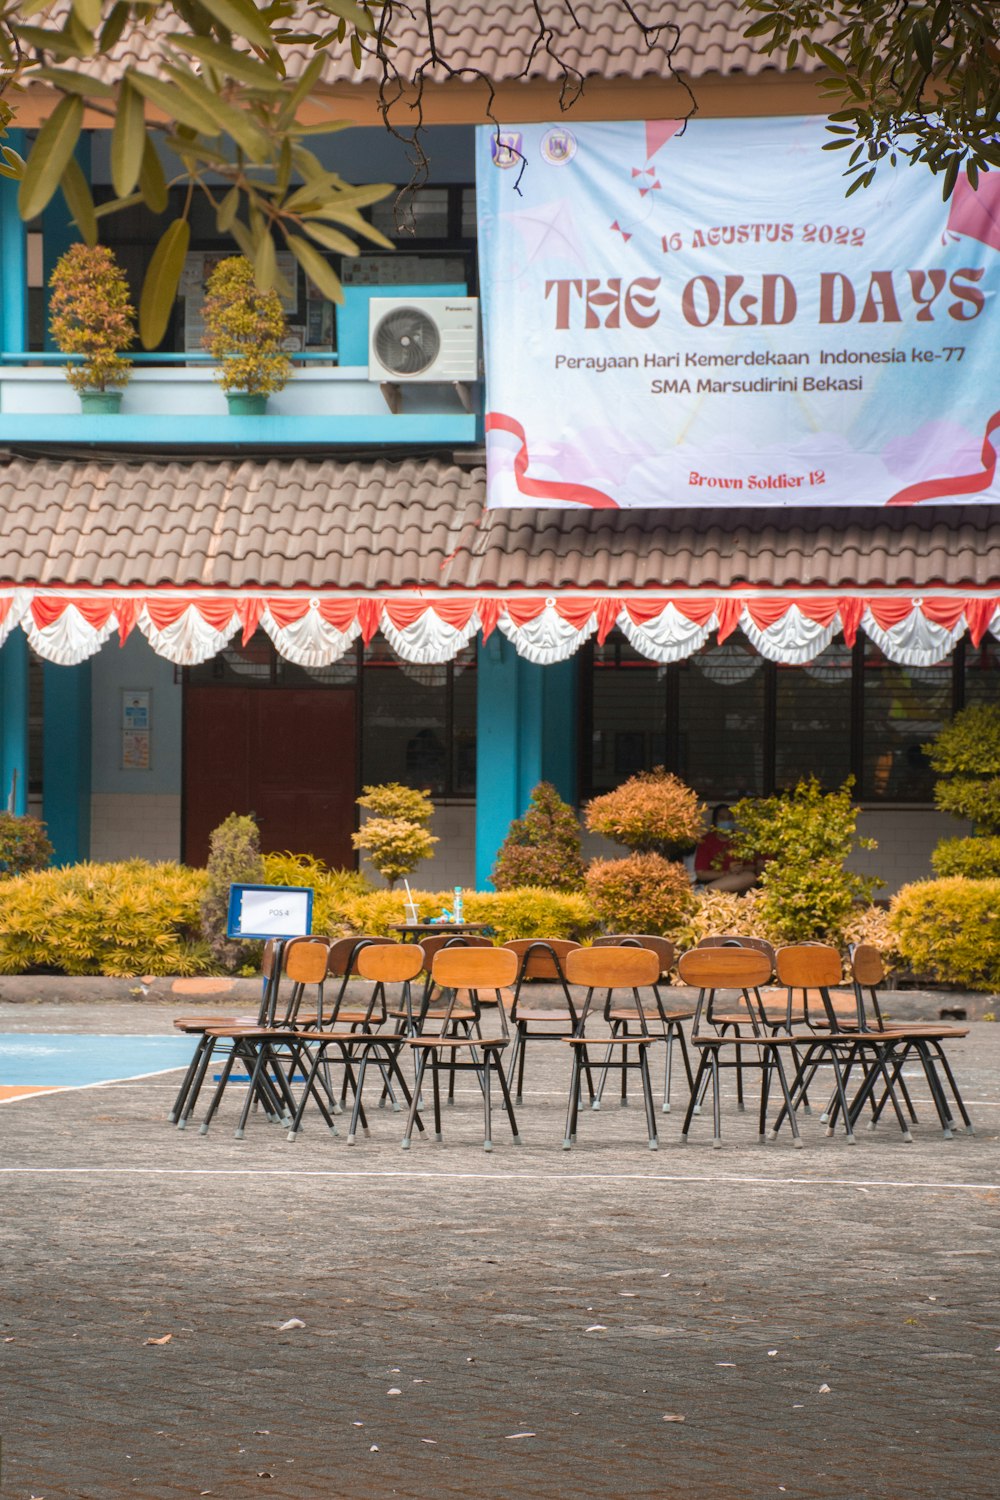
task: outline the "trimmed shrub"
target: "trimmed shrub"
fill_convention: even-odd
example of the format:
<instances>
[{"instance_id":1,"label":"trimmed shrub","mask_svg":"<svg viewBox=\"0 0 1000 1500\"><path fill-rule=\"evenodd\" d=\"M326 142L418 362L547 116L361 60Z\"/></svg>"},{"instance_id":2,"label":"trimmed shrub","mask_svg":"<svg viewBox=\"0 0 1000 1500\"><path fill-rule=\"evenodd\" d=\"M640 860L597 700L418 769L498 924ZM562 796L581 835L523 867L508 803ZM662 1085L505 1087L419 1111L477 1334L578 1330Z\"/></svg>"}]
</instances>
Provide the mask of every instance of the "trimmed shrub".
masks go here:
<instances>
[{"instance_id":1,"label":"trimmed shrub","mask_svg":"<svg viewBox=\"0 0 1000 1500\"><path fill-rule=\"evenodd\" d=\"M584 808L587 829L639 853L654 853L668 859L682 855L693 849L704 829L704 807L693 790L677 777L660 766L650 771L637 774L612 791L592 799Z\"/></svg>"},{"instance_id":2,"label":"trimmed shrub","mask_svg":"<svg viewBox=\"0 0 1000 1500\"><path fill-rule=\"evenodd\" d=\"M888 907L872 905L855 909L845 924L843 936L845 946L867 944L875 947L880 953L887 971L898 968L901 962L898 940Z\"/></svg>"},{"instance_id":3,"label":"trimmed shrub","mask_svg":"<svg viewBox=\"0 0 1000 1500\"><path fill-rule=\"evenodd\" d=\"M5 879L47 867L54 852L53 847L47 836L45 823L28 816L20 816L2 812L0 816L0 880Z\"/></svg>"},{"instance_id":4,"label":"trimmed shrub","mask_svg":"<svg viewBox=\"0 0 1000 1500\"><path fill-rule=\"evenodd\" d=\"M193 975L219 972L207 944L199 936L199 909L207 884L207 873L171 863L153 864L136 860L110 864L83 864L31 873L0 883L0 972L12 974L41 969L76 975L136 976L141 975Z\"/></svg>"},{"instance_id":5,"label":"trimmed shrub","mask_svg":"<svg viewBox=\"0 0 1000 1500\"><path fill-rule=\"evenodd\" d=\"M1000 836L994 834L963 838L946 839L939 842L931 855L931 863L936 875L943 878L959 875L972 879L1000 878Z\"/></svg>"},{"instance_id":6,"label":"trimmed shrub","mask_svg":"<svg viewBox=\"0 0 1000 1500\"><path fill-rule=\"evenodd\" d=\"M766 895L760 911L773 939L785 943L816 940L840 943L846 922L859 902L868 903L881 881L848 871L845 862L855 849L874 849L876 841L856 836L859 808L852 803L852 777L836 792L825 793L815 776L800 781L791 793L763 799L743 799L732 806L737 825L731 840L734 854L743 861L765 860L760 882Z\"/></svg>"},{"instance_id":7,"label":"trimmed shrub","mask_svg":"<svg viewBox=\"0 0 1000 1500\"><path fill-rule=\"evenodd\" d=\"M313 933L324 936L338 935L343 929L343 909L345 901L371 892L373 888L364 875L352 870L331 869L321 860L309 855L282 852L263 855L264 883L283 886L310 886L314 892L313 917Z\"/></svg>"},{"instance_id":8,"label":"trimmed shrub","mask_svg":"<svg viewBox=\"0 0 1000 1500\"><path fill-rule=\"evenodd\" d=\"M586 894L608 931L669 934L692 907L694 899L686 871L681 864L672 862L655 853L635 853L620 860L594 860L587 869Z\"/></svg>"},{"instance_id":9,"label":"trimmed shrub","mask_svg":"<svg viewBox=\"0 0 1000 1500\"><path fill-rule=\"evenodd\" d=\"M201 905L201 930L214 959L221 969L232 972L244 967L259 968L263 949L260 942L234 942L227 937L230 884L264 884L264 865L260 850L259 831L253 817L232 813L211 833L206 886Z\"/></svg>"},{"instance_id":10,"label":"trimmed shrub","mask_svg":"<svg viewBox=\"0 0 1000 1500\"><path fill-rule=\"evenodd\" d=\"M947 982L973 989L1000 990L1000 879L968 879L958 876L942 879L905 885L890 902L891 923L901 955L913 972L937 982Z\"/></svg>"},{"instance_id":11,"label":"trimmed shrub","mask_svg":"<svg viewBox=\"0 0 1000 1500\"><path fill-rule=\"evenodd\" d=\"M599 918L584 895L537 888L526 888L501 892L465 892L466 920L487 923L498 942L530 937L563 937L582 941L598 930ZM405 921L404 893L382 890L367 895L347 898L343 904L342 916L348 931L381 936L390 935L390 926ZM420 921L430 921L451 905L453 892L412 891Z\"/></svg>"},{"instance_id":12,"label":"trimmed shrub","mask_svg":"<svg viewBox=\"0 0 1000 1500\"><path fill-rule=\"evenodd\" d=\"M561 799L552 783L541 782L532 791L528 808L523 817L513 820L500 850L491 876L492 882L498 891L527 886L537 886L560 890L578 890L582 887L584 874L579 823L571 807Z\"/></svg>"},{"instance_id":13,"label":"trimmed shrub","mask_svg":"<svg viewBox=\"0 0 1000 1500\"><path fill-rule=\"evenodd\" d=\"M943 810L972 821L980 833L1000 833L1000 704L975 703L960 711L951 722L943 727L933 741L923 747L940 778L935 786L935 802Z\"/></svg>"},{"instance_id":14,"label":"trimmed shrub","mask_svg":"<svg viewBox=\"0 0 1000 1500\"><path fill-rule=\"evenodd\" d=\"M372 814L352 837L353 848L363 852L371 865L386 879L391 891L399 879L409 875L419 862L433 857L435 844L440 841L426 828L435 812L429 793L393 782L377 786L366 786L356 804Z\"/></svg>"},{"instance_id":15,"label":"trimmed shrub","mask_svg":"<svg viewBox=\"0 0 1000 1500\"><path fill-rule=\"evenodd\" d=\"M667 933L679 951L695 947L702 938L713 936L737 935L771 939L771 930L766 921L763 910L765 898L763 890L754 889L744 892L728 892L710 889L704 890L695 889L692 908L679 925Z\"/></svg>"}]
</instances>

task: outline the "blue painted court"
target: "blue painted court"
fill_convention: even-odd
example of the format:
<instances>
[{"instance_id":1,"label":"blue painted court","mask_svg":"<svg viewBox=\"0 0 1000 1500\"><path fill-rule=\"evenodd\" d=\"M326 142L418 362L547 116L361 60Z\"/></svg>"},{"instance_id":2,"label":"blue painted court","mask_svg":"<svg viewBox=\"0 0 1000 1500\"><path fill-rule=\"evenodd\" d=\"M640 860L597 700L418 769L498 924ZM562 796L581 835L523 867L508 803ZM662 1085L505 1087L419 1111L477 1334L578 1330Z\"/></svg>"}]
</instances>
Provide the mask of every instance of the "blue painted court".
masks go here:
<instances>
[{"instance_id":1,"label":"blue painted court","mask_svg":"<svg viewBox=\"0 0 1000 1500\"><path fill-rule=\"evenodd\" d=\"M0 1034L0 1097L49 1088L75 1088L140 1077L186 1066L192 1054L191 1037L166 1035Z\"/></svg>"}]
</instances>

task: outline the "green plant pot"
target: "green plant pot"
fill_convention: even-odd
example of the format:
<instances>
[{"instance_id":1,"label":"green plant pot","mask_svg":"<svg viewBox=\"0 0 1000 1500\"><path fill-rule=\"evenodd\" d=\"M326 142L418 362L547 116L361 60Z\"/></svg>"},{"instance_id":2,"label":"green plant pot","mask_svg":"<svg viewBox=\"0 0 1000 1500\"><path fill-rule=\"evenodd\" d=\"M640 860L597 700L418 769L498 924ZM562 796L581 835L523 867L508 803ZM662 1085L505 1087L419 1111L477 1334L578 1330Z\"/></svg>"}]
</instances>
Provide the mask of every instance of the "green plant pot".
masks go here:
<instances>
[{"instance_id":1,"label":"green plant pot","mask_svg":"<svg viewBox=\"0 0 1000 1500\"><path fill-rule=\"evenodd\" d=\"M242 416L263 415L266 411L268 398L266 394L252 393L244 391L228 391L226 397L230 415Z\"/></svg>"},{"instance_id":2,"label":"green plant pot","mask_svg":"<svg viewBox=\"0 0 1000 1500\"><path fill-rule=\"evenodd\" d=\"M84 390L80 392L81 412L85 414L111 414L120 412L123 393L121 389L107 389L105 390Z\"/></svg>"}]
</instances>

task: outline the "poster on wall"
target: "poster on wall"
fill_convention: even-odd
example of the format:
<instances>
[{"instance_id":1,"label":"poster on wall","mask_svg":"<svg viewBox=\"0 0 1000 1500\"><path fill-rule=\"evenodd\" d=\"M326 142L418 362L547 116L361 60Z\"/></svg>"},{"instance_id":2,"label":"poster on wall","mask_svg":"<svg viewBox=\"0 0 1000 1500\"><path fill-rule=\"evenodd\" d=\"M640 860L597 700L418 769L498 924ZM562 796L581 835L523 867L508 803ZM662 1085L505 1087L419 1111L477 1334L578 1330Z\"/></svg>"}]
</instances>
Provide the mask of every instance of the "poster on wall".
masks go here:
<instances>
[{"instance_id":1,"label":"poster on wall","mask_svg":"<svg viewBox=\"0 0 1000 1500\"><path fill-rule=\"evenodd\" d=\"M121 694L122 712L121 732L122 738L121 766L123 770L149 770L151 766L151 708L152 692L148 689L123 689Z\"/></svg>"},{"instance_id":2,"label":"poster on wall","mask_svg":"<svg viewBox=\"0 0 1000 1500\"><path fill-rule=\"evenodd\" d=\"M821 149L830 139L824 118L621 122L477 130L480 277L486 355L488 504L492 507L904 506L928 502L1000 502L997 451L1000 438L1000 171L981 176L976 192L962 178L949 202L942 201L940 180L921 167L881 167L873 186L844 199L846 153Z\"/></svg>"}]
</instances>

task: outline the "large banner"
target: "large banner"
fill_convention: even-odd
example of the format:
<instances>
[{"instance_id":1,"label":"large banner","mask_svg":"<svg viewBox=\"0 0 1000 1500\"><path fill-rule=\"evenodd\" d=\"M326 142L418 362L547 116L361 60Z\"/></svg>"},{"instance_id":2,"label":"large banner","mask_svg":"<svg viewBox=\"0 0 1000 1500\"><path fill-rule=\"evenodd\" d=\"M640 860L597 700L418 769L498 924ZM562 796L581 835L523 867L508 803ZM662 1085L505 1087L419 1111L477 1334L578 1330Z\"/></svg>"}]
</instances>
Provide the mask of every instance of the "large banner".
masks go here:
<instances>
[{"instance_id":1,"label":"large banner","mask_svg":"<svg viewBox=\"0 0 1000 1500\"><path fill-rule=\"evenodd\" d=\"M874 185L845 199L846 152L821 150L830 137L823 118L727 120L649 121L478 130L477 149L479 239L486 350L488 489L490 506L683 507L769 505L850 506L1000 499L996 449L1000 432L1000 171L983 176L975 193L963 178L949 203L941 200L941 182L921 167L880 168Z\"/></svg>"}]
</instances>

